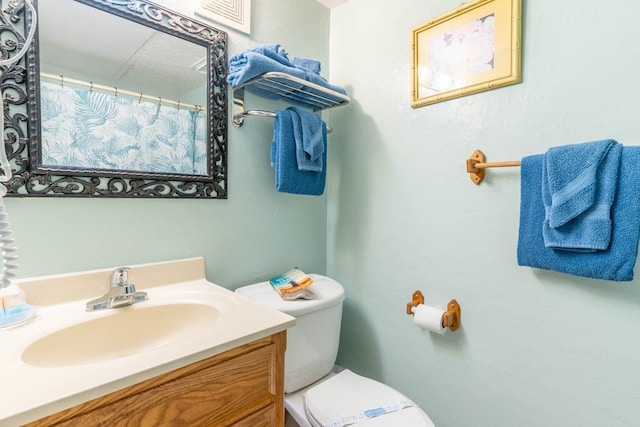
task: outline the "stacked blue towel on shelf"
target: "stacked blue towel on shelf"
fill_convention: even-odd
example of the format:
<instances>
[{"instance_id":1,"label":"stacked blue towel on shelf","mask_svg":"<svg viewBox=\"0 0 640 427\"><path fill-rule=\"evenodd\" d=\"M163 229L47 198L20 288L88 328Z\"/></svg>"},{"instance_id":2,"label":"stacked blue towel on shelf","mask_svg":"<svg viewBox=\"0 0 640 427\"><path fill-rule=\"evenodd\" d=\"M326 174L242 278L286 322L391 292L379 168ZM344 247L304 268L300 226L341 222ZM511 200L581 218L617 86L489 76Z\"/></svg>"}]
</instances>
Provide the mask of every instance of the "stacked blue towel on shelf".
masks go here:
<instances>
[{"instance_id":1,"label":"stacked blue towel on shelf","mask_svg":"<svg viewBox=\"0 0 640 427\"><path fill-rule=\"evenodd\" d=\"M231 56L229 63L229 74L227 78L228 83L233 87L239 86L256 77L268 72L282 72L339 93L346 95L346 91L340 87L329 83L320 74L320 62L312 59L296 58L289 60L288 55L280 44L267 44L258 46ZM262 96L273 99L279 99L280 95L251 86L246 89ZM341 99L313 90L302 84L293 84L294 89L300 90L304 89L311 92L316 92L317 95L330 98L339 103ZM307 106L302 100L298 105ZM287 81L288 86L292 85L291 81Z\"/></svg>"},{"instance_id":2,"label":"stacked blue towel on shelf","mask_svg":"<svg viewBox=\"0 0 640 427\"><path fill-rule=\"evenodd\" d=\"M519 265L556 271L579 276L612 281L632 281L640 236L640 175L636 170L640 160L640 147L625 147L611 140L553 148L543 155L536 155L523 158L521 165L521 190L520 223L517 254Z\"/></svg>"},{"instance_id":3,"label":"stacked blue towel on shelf","mask_svg":"<svg viewBox=\"0 0 640 427\"><path fill-rule=\"evenodd\" d=\"M232 87L236 87L256 79L260 83L245 85L246 89L262 96L273 99L285 98L290 102L307 108L290 107L285 110L275 110L274 131L271 149L271 164L275 169L276 191L306 195L323 195L326 177L327 139L327 126L319 115L309 111L345 101L338 94L346 95L346 91L341 87L329 84L320 74L321 66L320 61L304 58L295 58L289 60L287 52L278 44L264 44L234 55L229 60L229 73L227 80ZM257 78L268 72L279 72L298 78L302 83L270 76L268 82ZM335 93L331 94L309 85L309 82ZM324 101L314 103L314 95ZM305 91L305 96L299 96L301 91ZM270 85L267 89L260 85Z\"/></svg>"}]
</instances>

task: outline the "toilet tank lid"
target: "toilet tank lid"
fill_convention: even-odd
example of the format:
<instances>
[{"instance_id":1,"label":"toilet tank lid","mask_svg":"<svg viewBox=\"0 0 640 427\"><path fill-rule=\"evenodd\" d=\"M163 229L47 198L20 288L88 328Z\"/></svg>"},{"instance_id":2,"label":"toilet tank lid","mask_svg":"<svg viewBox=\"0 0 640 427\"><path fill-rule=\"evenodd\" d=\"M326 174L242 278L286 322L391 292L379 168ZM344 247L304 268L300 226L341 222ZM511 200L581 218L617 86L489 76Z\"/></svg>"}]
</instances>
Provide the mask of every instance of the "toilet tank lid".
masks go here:
<instances>
[{"instance_id":1,"label":"toilet tank lid","mask_svg":"<svg viewBox=\"0 0 640 427\"><path fill-rule=\"evenodd\" d=\"M258 283L238 288L235 292L248 298L295 317L299 316L341 303L344 299L344 290L341 284L334 280L328 277L316 274L308 274L315 281L308 289L313 291L315 298L310 300L301 299L290 301L284 301L273 288L268 281Z\"/></svg>"}]
</instances>

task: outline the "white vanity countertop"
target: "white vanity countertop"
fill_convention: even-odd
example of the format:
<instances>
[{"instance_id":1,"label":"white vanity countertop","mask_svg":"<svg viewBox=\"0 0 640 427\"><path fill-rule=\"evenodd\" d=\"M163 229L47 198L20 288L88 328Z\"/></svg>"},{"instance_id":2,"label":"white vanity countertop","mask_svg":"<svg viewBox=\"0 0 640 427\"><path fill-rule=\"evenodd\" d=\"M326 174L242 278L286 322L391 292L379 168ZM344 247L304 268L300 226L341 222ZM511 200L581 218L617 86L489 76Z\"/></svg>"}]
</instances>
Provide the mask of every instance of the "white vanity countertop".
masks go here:
<instances>
[{"instance_id":1,"label":"white vanity countertop","mask_svg":"<svg viewBox=\"0 0 640 427\"><path fill-rule=\"evenodd\" d=\"M105 294L109 286L110 269L21 280L17 283L26 293L28 303L37 305L39 310L36 318L22 325L0 330L2 378L0 390L0 426L12 426L27 423L187 365L284 330L296 324L293 317L261 305L206 280L202 257L184 260L131 266L128 282L136 285L136 290L148 292L149 300L126 307L89 312L85 310L86 302ZM198 331L166 345L137 352L132 355L94 362L67 366L34 366L24 362L22 356L24 349L40 338L69 326L107 316L117 315L119 310L131 310L168 304L174 302L203 304L213 306L219 313L218 318L203 328L199 324ZM135 334L136 324L131 324L127 330L114 330L113 334Z\"/></svg>"}]
</instances>

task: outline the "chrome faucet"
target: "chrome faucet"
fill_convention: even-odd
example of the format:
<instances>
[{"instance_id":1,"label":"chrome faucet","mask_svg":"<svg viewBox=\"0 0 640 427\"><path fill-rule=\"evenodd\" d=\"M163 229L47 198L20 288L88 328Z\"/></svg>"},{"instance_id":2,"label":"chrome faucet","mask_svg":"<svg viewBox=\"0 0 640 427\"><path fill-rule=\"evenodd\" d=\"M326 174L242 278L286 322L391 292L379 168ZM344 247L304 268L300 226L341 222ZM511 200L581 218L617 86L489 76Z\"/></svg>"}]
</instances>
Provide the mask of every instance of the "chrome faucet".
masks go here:
<instances>
[{"instance_id":1,"label":"chrome faucet","mask_svg":"<svg viewBox=\"0 0 640 427\"><path fill-rule=\"evenodd\" d=\"M128 277L129 267L118 267L112 272L110 282L110 288L104 296L90 301L86 303L86 311L92 311L113 308L124 306L147 300L148 296L146 292L136 291L134 284L128 284Z\"/></svg>"}]
</instances>

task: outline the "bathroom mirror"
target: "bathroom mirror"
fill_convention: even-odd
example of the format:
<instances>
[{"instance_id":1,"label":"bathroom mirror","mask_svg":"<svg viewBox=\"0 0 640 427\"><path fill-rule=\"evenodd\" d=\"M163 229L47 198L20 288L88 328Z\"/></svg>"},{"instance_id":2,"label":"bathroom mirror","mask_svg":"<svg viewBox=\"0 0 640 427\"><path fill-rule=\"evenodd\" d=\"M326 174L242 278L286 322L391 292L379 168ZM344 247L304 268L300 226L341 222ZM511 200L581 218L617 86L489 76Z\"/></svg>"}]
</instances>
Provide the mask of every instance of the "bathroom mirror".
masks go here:
<instances>
[{"instance_id":1,"label":"bathroom mirror","mask_svg":"<svg viewBox=\"0 0 640 427\"><path fill-rule=\"evenodd\" d=\"M8 184L9 196L69 196L226 198L227 160L226 33L145 0L32 0L38 11L38 34L26 58L26 84L22 95L22 81L11 87L19 93L9 103L27 102L27 144L18 127L25 118L16 111L5 126L6 142L10 144L9 157L15 162L14 177ZM24 8L9 0L11 13L24 22ZM2 87L7 93L8 83L6 77ZM18 45L22 36L17 33Z\"/></svg>"}]
</instances>

